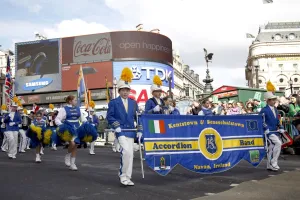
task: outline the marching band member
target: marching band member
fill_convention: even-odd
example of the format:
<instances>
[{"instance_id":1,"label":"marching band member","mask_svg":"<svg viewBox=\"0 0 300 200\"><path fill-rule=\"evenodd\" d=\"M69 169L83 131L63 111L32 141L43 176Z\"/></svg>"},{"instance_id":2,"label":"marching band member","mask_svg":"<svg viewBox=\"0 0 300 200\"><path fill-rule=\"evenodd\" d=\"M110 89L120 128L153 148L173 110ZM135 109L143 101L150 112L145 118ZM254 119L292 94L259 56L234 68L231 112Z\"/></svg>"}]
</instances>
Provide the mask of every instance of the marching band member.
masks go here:
<instances>
[{"instance_id":1,"label":"marching band member","mask_svg":"<svg viewBox=\"0 0 300 200\"><path fill-rule=\"evenodd\" d=\"M121 77L117 85L119 94L119 97L116 98L109 102L107 114L107 118L108 122L114 129L120 145L121 147L121 160L119 174L120 181L122 185L129 186L133 186L134 184L131 180L133 164L133 152L134 138L143 136L141 132L126 132L121 129L134 129L135 127L136 112L138 111L138 106L136 102L128 97L130 92L130 87L129 82L131 82L133 75L129 68L124 68L122 72Z\"/></svg>"},{"instance_id":2,"label":"marching band member","mask_svg":"<svg viewBox=\"0 0 300 200\"><path fill-rule=\"evenodd\" d=\"M21 127L19 131L21 134L24 134L22 133L21 132L24 132L25 136L26 136L24 140L25 140L25 147L23 143L22 147L25 152L25 149L31 149L29 148L30 144L30 137L29 139L26 135L26 130L27 132L28 128L32 121L31 118L29 118L27 109L23 109L23 111L21 115L22 121ZM21 143L21 141L19 142ZM21 146L21 144L19 145ZM20 151L20 148L19 149Z\"/></svg>"},{"instance_id":3,"label":"marching band member","mask_svg":"<svg viewBox=\"0 0 300 200\"><path fill-rule=\"evenodd\" d=\"M171 98L169 97L165 97L163 98L164 106L162 106L162 110L164 114L176 115L180 115L179 111L174 107L173 106L173 102Z\"/></svg>"},{"instance_id":4,"label":"marching band member","mask_svg":"<svg viewBox=\"0 0 300 200\"><path fill-rule=\"evenodd\" d=\"M75 97L71 95L66 98L66 102L68 105L63 108L60 109L58 114L56 118L55 119L55 124L59 127L58 134L63 142L69 142L68 151L68 152L65 157L65 165L69 167L69 169L74 171L78 170L78 169L75 163L76 157L77 147L75 143L76 139L76 143L80 143L77 138L77 129L78 129L80 125L80 121L82 122L86 122L86 120L80 110L80 107L76 106L77 105L77 101Z\"/></svg>"},{"instance_id":5,"label":"marching band member","mask_svg":"<svg viewBox=\"0 0 300 200\"><path fill-rule=\"evenodd\" d=\"M39 111L37 111L36 115L36 119L34 120L33 121L29 128L27 132L27 136L30 137L31 141L31 146L36 149L36 155L35 162L37 163L41 163L41 151L43 140L43 132L46 127L46 122L47 121L43 120L42 113Z\"/></svg>"},{"instance_id":6,"label":"marching band member","mask_svg":"<svg viewBox=\"0 0 300 200\"><path fill-rule=\"evenodd\" d=\"M23 118L24 120L23 115L24 115L23 111L23 108L20 102L19 103L18 107L17 109L21 117L21 123L19 125L19 133L20 137L19 148L19 153L25 153L25 149L27 144L27 139L25 130L23 128Z\"/></svg>"},{"instance_id":7,"label":"marching band member","mask_svg":"<svg viewBox=\"0 0 300 200\"><path fill-rule=\"evenodd\" d=\"M18 102L19 101L17 97L14 97L11 106L11 112L5 117L4 121L6 124L6 128L5 135L7 139L8 143L8 157L11 159L15 159L16 157L17 152L18 140L19 125L21 122L21 117L19 113L17 112Z\"/></svg>"},{"instance_id":8,"label":"marching band member","mask_svg":"<svg viewBox=\"0 0 300 200\"><path fill-rule=\"evenodd\" d=\"M210 102L207 98L206 101L205 99L202 103L202 106L200 112L199 111L198 115L205 116L213 116L213 113L211 109L209 108Z\"/></svg>"},{"instance_id":9,"label":"marching band member","mask_svg":"<svg viewBox=\"0 0 300 200\"><path fill-rule=\"evenodd\" d=\"M282 142L279 138L279 133L283 133L285 132L282 125L281 126L280 122L277 109L274 106L276 102L277 98L278 97L274 95L270 89L268 85L273 83L269 82L267 84L267 91L264 96L267 103L266 107L263 108L259 113L264 115L265 121L264 126L265 134L267 134L268 150L268 154L267 169L273 171L277 171L280 169L278 165L278 159L280 155Z\"/></svg>"},{"instance_id":10,"label":"marching band member","mask_svg":"<svg viewBox=\"0 0 300 200\"><path fill-rule=\"evenodd\" d=\"M53 134L52 132L51 143L51 149L56 151L58 149L56 148L57 142L57 136L56 129L55 118L56 116L54 110L54 106L53 104L49 104L49 111L48 109L49 114L47 118L47 127L48 127L52 130Z\"/></svg>"},{"instance_id":11,"label":"marching band member","mask_svg":"<svg viewBox=\"0 0 300 200\"><path fill-rule=\"evenodd\" d=\"M88 113L89 115L87 116L87 120L95 129L97 132L97 128L99 124L99 120L95 113L94 112L95 103L92 101L90 101L88 109ZM95 155L94 149L95 143L95 141L94 141L90 143L90 155Z\"/></svg>"},{"instance_id":12,"label":"marching band member","mask_svg":"<svg viewBox=\"0 0 300 200\"><path fill-rule=\"evenodd\" d=\"M157 75L155 75L153 79L153 85L151 86L151 90L153 97L153 98L148 99L145 105L145 114L163 114L163 111L161 107L164 106L164 103L162 99L161 98L162 90L161 88L162 82L159 76Z\"/></svg>"},{"instance_id":13,"label":"marching band member","mask_svg":"<svg viewBox=\"0 0 300 200\"><path fill-rule=\"evenodd\" d=\"M1 108L1 118L0 116L1 123L0 121L1 127L1 133L2 141L1 149L4 153L5 152L8 150L8 144L7 139L4 133L6 130L6 123L5 125L4 120L7 114L8 114L7 110L7 106L6 105L2 105Z\"/></svg>"}]
</instances>

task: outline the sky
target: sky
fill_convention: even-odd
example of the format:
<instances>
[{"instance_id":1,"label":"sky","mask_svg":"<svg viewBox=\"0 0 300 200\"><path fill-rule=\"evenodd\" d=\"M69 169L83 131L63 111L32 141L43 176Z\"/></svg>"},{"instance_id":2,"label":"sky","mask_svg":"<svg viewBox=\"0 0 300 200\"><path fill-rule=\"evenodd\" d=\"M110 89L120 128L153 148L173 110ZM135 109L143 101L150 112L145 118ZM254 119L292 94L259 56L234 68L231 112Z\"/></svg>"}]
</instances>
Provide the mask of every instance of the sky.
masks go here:
<instances>
[{"instance_id":1,"label":"sky","mask_svg":"<svg viewBox=\"0 0 300 200\"><path fill-rule=\"evenodd\" d=\"M246 39L246 33L250 33L256 36L260 25L270 22L295 21L300 21L300 0L273 0L274 4L263 4L263 0L137 0L23 0L2 0L0 16L0 43L2 49L14 49L14 43L23 41L34 40L34 34L37 32L49 38L53 38L78 35L121 30L134 30L137 24L143 23L145 31L160 28L160 33L169 37L173 43L173 48L178 51L185 64L189 65L194 71L200 75L200 80L205 79L205 64L203 47L214 54L213 61L210 65L211 76L214 80L213 84L214 90L223 85L246 86L245 73L244 68L246 64L249 46L253 39Z\"/></svg>"}]
</instances>

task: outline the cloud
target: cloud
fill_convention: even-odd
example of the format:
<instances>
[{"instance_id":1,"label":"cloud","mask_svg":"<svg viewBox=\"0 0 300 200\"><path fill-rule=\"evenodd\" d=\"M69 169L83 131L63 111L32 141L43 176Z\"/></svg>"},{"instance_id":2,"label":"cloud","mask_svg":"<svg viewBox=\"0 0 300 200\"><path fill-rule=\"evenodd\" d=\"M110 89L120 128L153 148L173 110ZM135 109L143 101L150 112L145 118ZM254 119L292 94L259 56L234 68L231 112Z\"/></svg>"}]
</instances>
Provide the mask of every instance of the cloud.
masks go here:
<instances>
[{"instance_id":1,"label":"cloud","mask_svg":"<svg viewBox=\"0 0 300 200\"><path fill-rule=\"evenodd\" d=\"M215 80L221 80L219 83L216 81L212 84L215 88L224 84L233 84L241 86L246 86L244 68L248 54L248 48L252 41L245 37L246 32L254 35L258 32L259 26L265 24L269 21L292 21L299 20L300 14L298 11L300 4L300 0L277 0L272 4L263 4L261 0L195 0L151 0L153 1L143 0L138 1L132 0L121 1L115 0L106 0L106 5L122 14L123 18L122 29L131 29L140 23L144 24L145 30L150 30L154 28L159 28L162 34L167 35L173 42L173 47L180 50L182 59L191 67L204 65L204 58L203 47L214 54L213 64L210 68L212 71L212 76ZM201 71L197 70L202 79L205 78L205 68L200 68ZM237 76L239 78L229 78L231 72L233 77Z\"/></svg>"},{"instance_id":2,"label":"cloud","mask_svg":"<svg viewBox=\"0 0 300 200\"><path fill-rule=\"evenodd\" d=\"M41 11L42 7L40 3L44 2L43 1L43 0L42 1L36 0L9 0L9 1L12 5L19 6L27 8L29 12L35 13L37 14Z\"/></svg>"},{"instance_id":3,"label":"cloud","mask_svg":"<svg viewBox=\"0 0 300 200\"><path fill-rule=\"evenodd\" d=\"M64 37L79 35L91 34L96 33L107 32L111 31L108 28L101 24L94 22L87 22L80 19L75 19L71 20L65 20L57 24L50 28L46 28L41 31L49 38L53 38Z\"/></svg>"}]
</instances>

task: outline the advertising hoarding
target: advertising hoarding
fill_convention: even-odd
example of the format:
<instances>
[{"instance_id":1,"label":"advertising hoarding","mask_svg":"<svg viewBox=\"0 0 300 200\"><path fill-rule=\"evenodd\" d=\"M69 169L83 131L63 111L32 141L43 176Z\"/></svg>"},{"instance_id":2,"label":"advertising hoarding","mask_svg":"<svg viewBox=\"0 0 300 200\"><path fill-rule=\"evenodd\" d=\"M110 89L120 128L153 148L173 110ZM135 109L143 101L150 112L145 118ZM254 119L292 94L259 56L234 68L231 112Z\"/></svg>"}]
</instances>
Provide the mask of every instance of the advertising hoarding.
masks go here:
<instances>
[{"instance_id":1,"label":"advertising hoarding","mask_svg":"<svg viewBox=\"0 0 300 200\"><path fill-rule=\"evenodd\" d=\"M139 105L144 105L149 98L152 98L151 90L150 89L151 85L131 85L131 89L130 93L129 98L136 100ZM162 97L166 96L169 89L168 87L162 86L163 94L162 92Z\"/></svg>"},{"instance_id":2,"label":"advertising hoarding","mask_svg":"<svg viewBox=\"0 0 300 200\"><path fill-rule=\"evenodd\" d=\"M79 65L79 64L67 66L63 66L62 69L62 90L64 91L68 91L77 90L78 77L78 73L81 65L83 71L85 83L87 88L90 89L106 88L106 83L105 78L106 76L108 82L112 83L113 73L113 71L112 62L100 62L98 63L91 63Z\"/></svg>"},{"instance_id":3,"label":"advertising hoarding","mask_svg":"<svg viewBox=\"0 0 300 200\"><path fill-rule=\"evenodd\" d=\"M16 57L15 94L23 94L36 92L38 93L43 92L60 91L61 89L60 57L60 39L53 39L49 40L43 40L28 42L16 43Z\"/></svg>"},{"instance_id":4,"label":"advertising hoarding","mask_svg":"<svg viewBox=\"0 0 300 200\"><path fill-rule=\"evenodd\" d=\"M22 103L25 104L31 104L36 103L40 104L57 103L61 103L65 102L65 98L70 95L72 95L76 96L77 94L76 90L71 92L67 92L53 93L39 94L33 95L19 96L20 99L22 99ZM102 100L106 99L106 90L104 89L100 89L96 90L91 90L91 99L94 100Z\"/></svg>"},{"instance_id":5,"label":"advertising hoarding","mask_svg":"<svg viewBox=\"0 0 300 200\"><path fill-rule=\"evenodd\" d=\"M173 68L165 64L158 63L154 62L138 61L131 61L125 62L119 61L121 62L113 62L113 76L117 78L118 81L119 79L123 68L127 67L131 69L133 73L134 77L131 83L133 85L152 85L153 83L153 78L156 74L157 75L161 78L163 85L161 86L169 87L168 77L171 76L172 78L171 85L173 89L174 87L174 83Z\"/></svg>"},{"instance_id":6,"label":"advertising hoarding","mask_svg":"<svg viewBox=\"0 0 300 200\"><path fill-rule=\"evenodd\" d=\"M172 48L172 43L170 39L163 35L154 33L137 31L121 31L119 32L102 33L96 34L88 35L64 38L62 38L62 64L66 64L90 62L96 62L112 60L143 60L156 61L172 65L173 61Z\"/></svg>"}]
</instances>

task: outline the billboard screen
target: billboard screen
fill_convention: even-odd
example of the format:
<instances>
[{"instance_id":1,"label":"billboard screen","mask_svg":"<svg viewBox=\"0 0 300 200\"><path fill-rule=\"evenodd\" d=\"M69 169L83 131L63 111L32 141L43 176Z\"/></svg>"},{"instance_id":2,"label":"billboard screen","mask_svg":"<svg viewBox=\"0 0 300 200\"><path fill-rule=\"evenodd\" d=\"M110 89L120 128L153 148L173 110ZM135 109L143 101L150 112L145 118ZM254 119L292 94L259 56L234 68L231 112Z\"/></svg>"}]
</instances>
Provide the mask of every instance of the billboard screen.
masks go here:
<instances>
[{"instance_id":1,"label":"billboard screen","mask_svg":"<svg viewBox=\"0 0 300 200\"><path fill-rule=\"evenodd\" d=\"M62 64L66 64L90 62L96 62L121 59L123 60L130 59L155 61L170 64L172 65L173 61L172 50L172 41L166 36L154 33L138 31L122 31L120 32L103 33L90 35L62 38Z\"/></svg>"},{"instance_id":2,"label":"billboard screen","mask_svg":"<svg viewBox=\"0 0 300 200\"><path fill-rule=\"evenodd\" d=\"M18 43L16 45L16 57L15 94L23 94L36 92L37 93L43 92L60 91L61 89L60 57L60 50L59 39L53 39L49 40L43 40L30 42Z\"/></svg>"},{"instance_id":3,"label":"billboard screen","mask_svg":"<svg viewBox=\"0 0 300 200\"><path fill-rule=\"evenodd\" d=\"M91 63L79 65L80 64L65 66L62 67L62 90L64 91L68 91L77 90L78 75L80 67L81 66L82 66L86 87L89 89L93 89L104 88L106 87L106 83L105 78L106 76L108 82L112 83L113 73L112 62L101 62L97 63Z\"/></svg>"},{"instance_id":4,"label":"billboard screen","mask_svg":"<svg viewBox=\"0 0 300 200\"><path fill-rule=\"evenodd\" d=\"M129 98L136 100L139 105L144 105L149 98L152 98L152 96L150 88L152 86L148 85L131 85L131 88ZM169 89L168 87L162 86L163 94L162 92L162 97L167 96L167 93Z\"/></svg>"},{"instance_id":5,"label":"billboard screen","mask_svg":"<svg viewBox=\"0 0 300 200\"><path fill-rule=\"evenodd\" d=\"M153 77L156 75L160 76L161 79L164 87L169 87L168 78L170 76L172 76L172 83L171 85L173 89L174 87L174 83L173 68L167 65L159 63L154 62L138 61L131 61L125 62L119 61L121 62L113 62L113 74L117 79L117 81L120 77L123 68L128 67L132 70L134 77L131 84L134 85L148 85L148 86L152 85L153 81Z\"/></svg>"}]
</instances>

